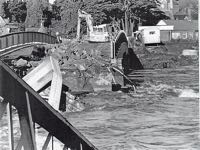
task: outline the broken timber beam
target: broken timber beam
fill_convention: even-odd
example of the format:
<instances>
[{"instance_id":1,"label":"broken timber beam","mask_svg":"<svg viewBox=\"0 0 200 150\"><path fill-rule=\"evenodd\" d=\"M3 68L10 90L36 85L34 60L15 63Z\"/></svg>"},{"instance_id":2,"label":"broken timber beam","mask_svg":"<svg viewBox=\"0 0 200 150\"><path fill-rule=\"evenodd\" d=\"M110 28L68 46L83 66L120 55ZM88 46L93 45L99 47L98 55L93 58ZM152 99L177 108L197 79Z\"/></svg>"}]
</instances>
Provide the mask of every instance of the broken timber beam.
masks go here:
<instances>
[{"instance_id":1,"label":"broken timber beam","mask_svg":"<svg viewBox=\"0 0 200 150\"><path fill-rule=\"evenodd\" d=\"M45 87L51 80L51 85L50 94L48 98L48 102L54 109L59 110L60 99L61 95L62 85L62 76L60 70L59 63L58 65L58 60L50 56L51 57L46 58L43 62L29 73L24 77L23 78L24 81L36 91L38 91L42 88Z\"/></svg>"}]
</instances>

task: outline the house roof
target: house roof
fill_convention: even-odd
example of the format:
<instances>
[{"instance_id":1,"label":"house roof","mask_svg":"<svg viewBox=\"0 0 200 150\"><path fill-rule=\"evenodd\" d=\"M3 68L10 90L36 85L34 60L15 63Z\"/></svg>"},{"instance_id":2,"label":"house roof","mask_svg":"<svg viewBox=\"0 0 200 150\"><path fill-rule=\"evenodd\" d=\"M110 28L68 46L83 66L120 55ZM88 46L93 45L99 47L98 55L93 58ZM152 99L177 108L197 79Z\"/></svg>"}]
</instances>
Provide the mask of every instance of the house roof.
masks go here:
<instances>
[{"instance_id":1,"label":"house roof","mask_svg":"<svg viewBox=\"0 0 200 150\"><path fill-rule=\"evenodd\" d=\"M31 28L26 28L27 33L29 31L38 32L39 28L29 27Z\"/></svg>"},{"instance_id":2,"label":"house roof","mask_svg":"<svg viewBox=\"0 0 200 150\"><path fill-rule=\"evenodd\" d=\"M178 11L180 12L178 12L173 15L178 16L186 16L188 15L184 12Z\"/></svg>"},{"instance_id":3,"label":"house roof","mask_svg":"<svg viewBox=\"0 0 200 150\"><path fill-rule=\"evenodd\" d=\"M4 19L0 16L0 26L4 26L6 23Z\"/></svg>"},{"instance_id":4,"label":"house roof","mask_svg":"<svg viewBox=\"0 0 200 150\"><path fill-rule=\"evenodd\" d=\"M174 30L180 30L178 31L183 30L186 31L184 30L191 31L198 30L198 21L196 20L189 21L187 20L163 20L159 21L157 25L172 25L174 26Z\"/></svg>"},{"instance_id":5,"label":"house roof","mask_svg":"<svg viewBox=\"0 0 200 150\"><path fill-rule=\"evenodd\" d=\"M7 26L5 27L12 28L19 28L19 24L17 23L9 23L5 25Z\"/></svg>"}]
</instances>

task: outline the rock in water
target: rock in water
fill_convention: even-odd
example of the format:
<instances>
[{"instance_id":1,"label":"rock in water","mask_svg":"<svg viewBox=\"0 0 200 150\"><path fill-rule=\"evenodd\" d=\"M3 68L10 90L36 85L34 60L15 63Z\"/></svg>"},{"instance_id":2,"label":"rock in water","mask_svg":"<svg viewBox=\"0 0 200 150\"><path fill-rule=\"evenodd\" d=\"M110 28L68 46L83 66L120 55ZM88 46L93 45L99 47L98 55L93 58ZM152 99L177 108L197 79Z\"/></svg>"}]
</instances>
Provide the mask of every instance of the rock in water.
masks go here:
<instances>
[{"instance_id":1,"label":"rock in water","mask_svg":"<svg viewBox=\"0 0 200 150\"><path fill-rule=\"evenodd\" d=\"M108 73L102 73L98 76L94 77L90 79L90 82L95 92L100 91L112 91L112 74L107 72Z\"/></svg>"},{"instance_id":2,"label":"rock in water","mask_svg":"<svg viewBox=\"0 0 200 150\"><path fill-rule=\"evenodd\" d=\"M15 62L14 63L15 66L18 67L24 67L28 65L28 61L21 58Z\"/></svg>"},{"instance_id":3,"label":"rock in water","mask_svg":"<svg viewBox=\"0 0 200 150\"><path fill-rule=\"evenodd\" d=\"M187 49L186 49L182 51L182 55L185 56L197 56L198 55L197 50Z\"/></svg>"}]
</instances>

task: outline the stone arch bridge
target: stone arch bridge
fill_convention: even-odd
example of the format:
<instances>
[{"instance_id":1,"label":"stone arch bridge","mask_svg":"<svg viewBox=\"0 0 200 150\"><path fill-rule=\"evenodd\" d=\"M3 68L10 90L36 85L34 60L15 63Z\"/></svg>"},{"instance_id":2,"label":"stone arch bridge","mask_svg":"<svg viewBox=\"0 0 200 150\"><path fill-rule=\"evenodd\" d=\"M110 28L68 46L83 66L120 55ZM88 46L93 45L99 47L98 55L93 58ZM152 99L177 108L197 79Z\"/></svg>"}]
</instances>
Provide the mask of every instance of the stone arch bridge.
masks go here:
<instances>
[{"instance_id":1,"label":"stone arch bridge","mask_svg":"<svg viewBox=\"0 0 200 150\"><path fill-rule=\"evenodd\" d=\"M121 30L114 39L112 44L111 53L111 59L114 60L115 63L119 63L117 65L121 66L121 69L123 69L125 74L126 74L130 71L128 70L136 70L143 69L143 67L139 59L134 52L134 49L129 45L133 45L132 44L126 34L123 30Z\"/></svg>"}]
</instances>

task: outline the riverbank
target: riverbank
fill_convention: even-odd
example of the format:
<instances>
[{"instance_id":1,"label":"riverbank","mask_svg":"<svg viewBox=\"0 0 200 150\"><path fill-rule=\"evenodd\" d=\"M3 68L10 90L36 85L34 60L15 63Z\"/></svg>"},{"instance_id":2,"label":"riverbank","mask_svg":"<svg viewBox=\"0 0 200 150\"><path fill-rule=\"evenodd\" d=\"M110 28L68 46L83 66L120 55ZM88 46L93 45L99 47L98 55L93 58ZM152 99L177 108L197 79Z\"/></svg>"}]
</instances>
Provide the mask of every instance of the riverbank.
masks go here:
<instances>
[{"instance_id":1,"label":"riverbank","mask_svg":"<svg viewBox=\"0 0 200 150\"><path fill-rule=\"evenodd\" d=\"M37 46L33 48L28 48L18 51L12 53L3 57L4 60L22 77L39 65L46 57L51 56L55 57L59 62L63 77L65 85L68 86L70 91L75 92L91 92L101 90L111 90L112 76L108 69L111 65L109 57L110 57L110 43L98 43L78 42L73 40L69 40L59 44L54 44L52 45L48 44L44 46ZM173 68L177 68L181 66L194 65L198 65L198 55L194 56L184 56L182 53L184 49L198 49L197 43L193 42L183 43L179 42L175 42L167 43L161 45L157 45L145 46L140 43L135 42L133 48L134 52L145 69L154 69ZM102 86L97 85L96 81L100 84L102 84Z\"/></svg>"},{"instance_id":2,"label":"riverbank","mask_svg":"<svg viewBox=\"0 0 200 150\"><path fill-rule=\"evenodd\" d=\"M135 42L133 48L134 52L140 60L144 67L144 69L173 68L175 67L189 65L198 62L198 56L183 56L182 53L184 49L195 49L199 54L198 46L198 42L192 41L194 42L172 42L156 45L145 46L140 43ZM108 65L110 62L109 58L110 56L110 43L95 43L81 42L77 42L73 40L68 40L61 44L51 44L53 45L48 44L43 46L38 46L43 48L45 55L52 55L60 59L61 63L61 68L67 68L70 63L72 63L71 60L75 60L72 62L83 63L78 61L82 59L91 61L95 61L91 63L94 63L104 65ZM30 61L34 61L36 62L42 59L40 55L38 59L39 60L31 58L32 53L35 48L28 47L30 48L25 48L19 51L16 51L7 55L3 57L4 60L8 60L12 59L15 60L21 57L26 57ZM88 57L92 57L99 60L96 61L92 60Z\"/></svg>"}]
</instances>

